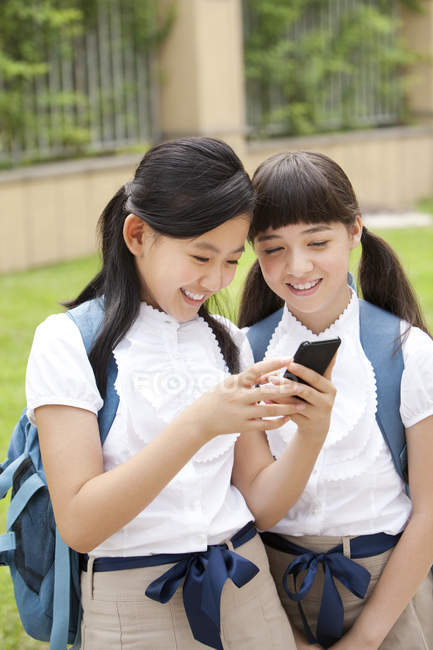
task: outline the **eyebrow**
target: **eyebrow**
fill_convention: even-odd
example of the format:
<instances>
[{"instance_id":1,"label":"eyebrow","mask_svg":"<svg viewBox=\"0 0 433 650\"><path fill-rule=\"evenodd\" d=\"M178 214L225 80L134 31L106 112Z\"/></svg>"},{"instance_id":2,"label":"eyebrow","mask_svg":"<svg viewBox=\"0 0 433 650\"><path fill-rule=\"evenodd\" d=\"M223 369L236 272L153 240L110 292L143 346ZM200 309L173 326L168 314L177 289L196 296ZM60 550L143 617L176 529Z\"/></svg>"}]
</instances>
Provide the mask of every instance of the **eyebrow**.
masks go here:
<instances>
[{"instance_id":1,"label":"eyebrow","mask_svg":"<svg viewBox=\"0 0 433 650\"><path fill-rule=\"evenodd\" d=\"M331 230L330 226L319 225L317 226L313 226L302 231L301 230L301 234L311 234L327 230ZM274 234L269 234L267 235L260 235L256 238L258 242L266 241L276 239L280 239L281 236Z\"/></svg>"},{"instance_id":2,"label":"eyebrow","mask_svg":"<svg viewBox=\"0 0 433 650\"><path fill-rule=\"evenodd\" d=\"M198 243L194 243L195 248L202 250L207 250L213 252L217 254L220 254L221 252L217 247L210 243L202 242ZM243 245L237 249L230 252L229 255L234 254L240 253L244 252L244 245Z\"/></svg>"}]
</instances>

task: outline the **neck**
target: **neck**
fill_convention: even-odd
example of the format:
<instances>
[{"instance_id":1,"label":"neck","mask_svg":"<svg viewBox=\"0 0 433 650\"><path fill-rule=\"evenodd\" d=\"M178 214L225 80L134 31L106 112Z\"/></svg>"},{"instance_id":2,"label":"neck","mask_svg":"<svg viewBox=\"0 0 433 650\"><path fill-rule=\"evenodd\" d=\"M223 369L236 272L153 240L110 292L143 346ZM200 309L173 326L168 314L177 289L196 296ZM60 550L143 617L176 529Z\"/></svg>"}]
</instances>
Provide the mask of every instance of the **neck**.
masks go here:
<instances>
[{"instance_id":1,"label":"neck","mask_svg":"<svg viewBox=\"0 0 433 650\"><path fill-rule=\"evenodd\" d=\"M339 299L334 301L331 305L324 305L320 310L310 313L302 312L295 310L288 305L286 305L290 313L307 328L314 334L319 334L331 326L341 315L347 307L351 300L352 296L352 292L348 285L345 285L344 289L340 292Z\"/></svg>"}]
</instances>

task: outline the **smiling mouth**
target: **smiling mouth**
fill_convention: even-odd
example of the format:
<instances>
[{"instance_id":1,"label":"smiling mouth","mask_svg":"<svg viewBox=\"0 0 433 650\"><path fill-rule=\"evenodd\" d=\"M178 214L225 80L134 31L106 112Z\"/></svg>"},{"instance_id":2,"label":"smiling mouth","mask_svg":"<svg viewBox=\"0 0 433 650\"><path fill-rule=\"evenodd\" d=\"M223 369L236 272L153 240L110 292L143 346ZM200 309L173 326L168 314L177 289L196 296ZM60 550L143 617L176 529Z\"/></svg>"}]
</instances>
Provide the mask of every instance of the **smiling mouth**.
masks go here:
<instances>
[{"instance_id":1,"label":"smiling mouth","mask_svg":"<svg viewBox=\"0 0 433 650\"><path fill-rule=\"evenodd\" d=\"M299 283L293 283L287 282L286 284L292 293L299 295L309 295L314 292L315 288L319 285L323 278L320 278L309 282Z\"/></svg>"},{"instance_id":2,"label":"smiling mouth","mask_svg":"<svg viewBox=\"0 0 433 650\"><path fill-rule=\"evenodd\" d=\"M190 301L194 303L199 303L203 302L206 298L206 294L201 294L195 293L183 288L180 289L183 295Z\"/></svg>"}]
</instances>

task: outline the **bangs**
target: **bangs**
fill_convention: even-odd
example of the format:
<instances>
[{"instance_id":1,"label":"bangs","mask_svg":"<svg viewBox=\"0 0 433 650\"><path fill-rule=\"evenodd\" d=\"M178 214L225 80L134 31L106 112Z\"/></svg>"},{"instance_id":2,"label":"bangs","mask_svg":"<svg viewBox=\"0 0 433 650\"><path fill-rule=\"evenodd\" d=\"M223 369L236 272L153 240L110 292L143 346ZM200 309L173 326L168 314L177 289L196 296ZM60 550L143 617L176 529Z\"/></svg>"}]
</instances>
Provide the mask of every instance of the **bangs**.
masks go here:
<instances>
[{"instance_id":1,"label":"bangs","mask_svg":"<svg viewBox=\"0 0 433 650\"><path fill-rule=\"evenodd\" d=\"M252 241L259 233L271 228L276 229L289 225L303 223L307 224L328 223L339 221L349 226L359 211L356 198L349 180L341 168L333 161L322 154L307 152L292 152L273 156L260 165L253 177L253 184L257 194L249 236Z\"/></svg>"}]
</instances>

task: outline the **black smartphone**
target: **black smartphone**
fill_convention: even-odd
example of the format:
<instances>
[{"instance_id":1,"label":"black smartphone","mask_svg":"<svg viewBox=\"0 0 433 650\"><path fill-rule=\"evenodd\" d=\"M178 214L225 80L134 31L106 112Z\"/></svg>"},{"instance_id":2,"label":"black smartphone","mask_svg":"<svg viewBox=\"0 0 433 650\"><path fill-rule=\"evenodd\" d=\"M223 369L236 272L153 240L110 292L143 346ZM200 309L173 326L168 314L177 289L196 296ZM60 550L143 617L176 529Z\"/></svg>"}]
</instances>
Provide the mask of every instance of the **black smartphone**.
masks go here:
<instances>
[{"instance_id":1,"label":"black smartphone","mask_svg":"<svg viewBox=\"0 0 433 650\"><path fill-rule=\"evenodd\" d=\"M341 343L341 339L337 336L336 338L317 341L305 341L300 344L293 358L294 362L310 368L320 374L323 374L330 363L334 355ZM286 370L283 377L305 384L305 381Z\"/></svg>"}]
</instances>

